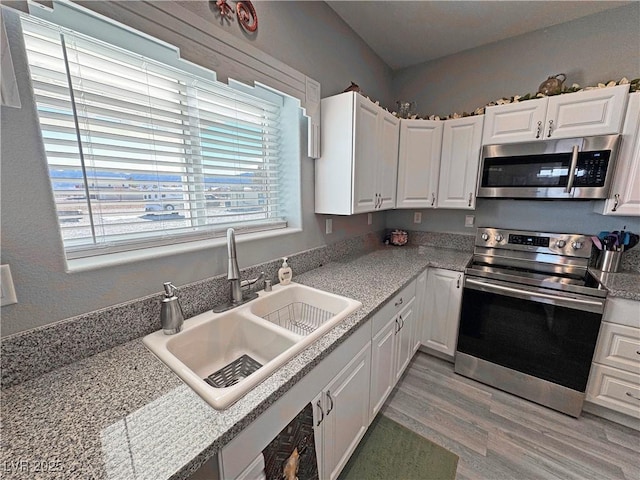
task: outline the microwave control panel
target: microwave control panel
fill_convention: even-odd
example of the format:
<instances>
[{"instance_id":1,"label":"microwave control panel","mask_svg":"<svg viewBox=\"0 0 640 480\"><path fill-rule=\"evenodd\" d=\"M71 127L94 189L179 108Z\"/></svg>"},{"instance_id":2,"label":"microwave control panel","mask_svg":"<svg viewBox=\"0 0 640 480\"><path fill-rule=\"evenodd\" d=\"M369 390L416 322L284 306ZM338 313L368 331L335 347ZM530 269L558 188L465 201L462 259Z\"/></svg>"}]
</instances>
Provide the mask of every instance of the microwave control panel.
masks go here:
<instances>
[{"instance_id":1,"label":"microwave control panel","mask_svg":"<svg viewBox=\"0 0 640 480\"><path fill-rule=\"evenodd\" d=\"M575 179L574 184L575 187L600 187L604 186L609 162L610 151L590 151L580 153L578 159Z\"/></svg>"}]
</instances>

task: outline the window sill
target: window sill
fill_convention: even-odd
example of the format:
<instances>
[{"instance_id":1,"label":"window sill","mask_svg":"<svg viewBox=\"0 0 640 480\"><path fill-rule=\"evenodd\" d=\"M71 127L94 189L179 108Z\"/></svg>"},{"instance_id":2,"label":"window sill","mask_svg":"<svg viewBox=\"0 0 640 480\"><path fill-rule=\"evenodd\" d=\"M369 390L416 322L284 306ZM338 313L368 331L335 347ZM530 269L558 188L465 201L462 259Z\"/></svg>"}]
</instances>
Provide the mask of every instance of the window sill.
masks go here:
<instances>
[{"instance_id":1,"label":"window sill","mask_svg":"<svg viewBox=\"0 0 640 480\"><path fill-rule=\"evenodd\" d=\"M136 262L164 258L168 256L226 246L226 237L215 238L155 247L150 247L138 250L98 255L91 257L72 259L68 259L66 271L72 273L95 270ZM240 243L263 240L270 238L302 232L301 228L288 227L280 229L243 234L236 237L236 242Z\"/></svg>"}]
</instances>

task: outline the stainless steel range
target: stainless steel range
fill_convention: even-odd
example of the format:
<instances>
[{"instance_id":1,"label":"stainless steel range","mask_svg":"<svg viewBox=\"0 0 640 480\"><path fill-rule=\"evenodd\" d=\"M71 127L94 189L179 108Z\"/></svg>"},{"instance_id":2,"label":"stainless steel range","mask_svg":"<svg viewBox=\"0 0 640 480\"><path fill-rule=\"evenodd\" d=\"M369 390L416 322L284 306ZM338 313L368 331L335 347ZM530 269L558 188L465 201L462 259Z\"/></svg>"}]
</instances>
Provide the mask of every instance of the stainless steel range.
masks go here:
<instances>
[{"instance_id":1,"label":"stainless steel range","mask_svg":"<svg viewBox=\"0 0 640 480\"><path fill-rule=\"evenodd\" d=\"M576 417L580 415L592 359L603 313L606 291L588 271L592 253L592 241L588 235L532 232L489 228L478 228L472 264L466 269L455 365L455 372Z\"/></svg>"}]
</instances>

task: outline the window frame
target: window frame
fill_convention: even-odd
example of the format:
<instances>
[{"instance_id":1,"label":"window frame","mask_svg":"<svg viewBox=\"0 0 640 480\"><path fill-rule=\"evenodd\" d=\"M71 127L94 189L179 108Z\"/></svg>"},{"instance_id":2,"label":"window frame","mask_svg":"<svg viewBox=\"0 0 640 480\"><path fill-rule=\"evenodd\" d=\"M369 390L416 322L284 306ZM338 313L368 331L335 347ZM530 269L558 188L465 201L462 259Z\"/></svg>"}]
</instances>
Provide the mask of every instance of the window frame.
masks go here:
<instances>
[{"instance_id":1,"label":"window frame","mask_svg":"<svg viewBox=\"0 0 640 480\"><path fill-rule=\"evenodd\" d=\"M134 252L158 247L161 251L164 247L181 245L180 250L190 250L188 243L192 243L195 248L203 248L197 245L201 240L222 238L227 227L199 231L195 233L176 234L163 238L147 238L137 241L119 245L112 245L105 247L93 245L87 248L83 247L77 250L72 248L64 248L67 262L100 256L107 256L113 254L117 257L126 252ZM238 224L234 225L239 234L245 234L253 238L264 236L271 236L271 233L259 233L265 230L280 229L282 234L290 233L294 231L299 231L301 226L301 214L299 210L301 206L300 192L298 192L297 205L298 213L292 217L292 228L288 228L286 221L274 222L270 228L245 226ZM275 94L273 89L259 85L250 87L230 81L229 86L242 87L237 90L243 90L256 91L260 88L262 96L274 95L287 96L281 92ZM296 164L298 171L296 176L300 175L299 156L295 162L287 162L287 169ZM291 129L299 135L300 131L300 124ZM86 265L93 262L75 262L84 265L79 268L86 269ZM300 113L300 121L304 121L304 116ZM114 260L104 259L108 264ZM211 75L215 78L215 73L210 71ZM57 224L61 224L59 218ZM131 257L128 253L125 257Z\"/></svg>"}]
</instances>

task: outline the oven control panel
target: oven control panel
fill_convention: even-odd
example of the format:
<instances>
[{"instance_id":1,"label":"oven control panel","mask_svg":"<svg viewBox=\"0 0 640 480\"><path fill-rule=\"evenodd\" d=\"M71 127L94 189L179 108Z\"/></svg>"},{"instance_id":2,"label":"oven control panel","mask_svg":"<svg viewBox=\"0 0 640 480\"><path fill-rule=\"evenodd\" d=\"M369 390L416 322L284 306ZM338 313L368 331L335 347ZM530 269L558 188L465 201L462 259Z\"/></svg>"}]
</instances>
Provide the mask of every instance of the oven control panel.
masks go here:
<instances>
[{"instance_id":1,"label":"oven control panel","mask_svg":"<svg viewBox=\"0 0 640 480\"><path fill-rule=\"evenodd\" d=\"M574 257L590 258L592 251L592 241L589 235L536 232L490 228L478 228L475 243L476 247L543 253Z\"/></svg>"},{"instance_id":2,"label":"oven control panel","mask_svg":"<svg viewBox=\"0 0 640 480\"><path fill-rule=\"evenodd\" d=\"M516 234L509 234L508 239L508 244L520 245L524 245L538 247L549 247L550 243L550 238L543 236L536 236Z\"/></svg>"}]
</instances>

